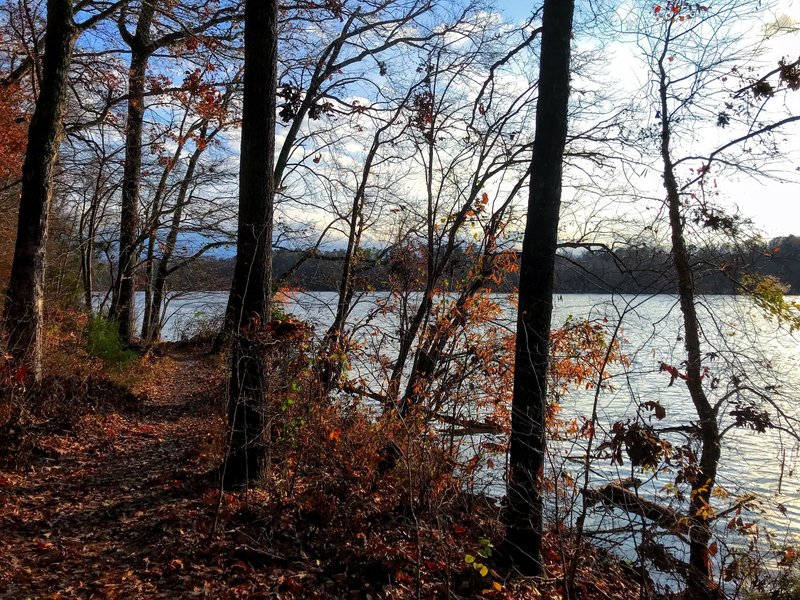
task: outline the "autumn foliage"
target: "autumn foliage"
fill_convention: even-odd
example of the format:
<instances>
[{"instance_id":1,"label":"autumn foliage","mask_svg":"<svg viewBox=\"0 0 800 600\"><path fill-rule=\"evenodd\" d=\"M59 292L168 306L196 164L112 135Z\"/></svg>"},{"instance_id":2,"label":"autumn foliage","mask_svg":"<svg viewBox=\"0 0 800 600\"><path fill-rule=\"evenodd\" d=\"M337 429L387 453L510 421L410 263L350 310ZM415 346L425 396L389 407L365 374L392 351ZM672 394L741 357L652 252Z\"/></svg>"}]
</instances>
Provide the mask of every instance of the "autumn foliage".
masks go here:
<instances>
[{"instance_id":1,"label":"autumn foliage","mask_svg":"<svg viewBox=\"0 0 800 600\"><path fill-rule=\"evenodd\" d=\"M29 119L28 106L23 88L16 84L0 85L0 138L0 180L8 182L20 177L27 140L27 127Z\"/></svg>"},{"instance_id":2,"label":"autumn foliage","mask_svg":"<svg viewBox=\"0 0 800 600\"><path fill-rule=\"evenodd\" d=\"M18 188L27 140L27 127L30 107L26 99L24 89L16 84L0 85L0 191L0 244L0 288L5 289L10 271L16 233L16 204Z\"/></svg>"}]
</instances>

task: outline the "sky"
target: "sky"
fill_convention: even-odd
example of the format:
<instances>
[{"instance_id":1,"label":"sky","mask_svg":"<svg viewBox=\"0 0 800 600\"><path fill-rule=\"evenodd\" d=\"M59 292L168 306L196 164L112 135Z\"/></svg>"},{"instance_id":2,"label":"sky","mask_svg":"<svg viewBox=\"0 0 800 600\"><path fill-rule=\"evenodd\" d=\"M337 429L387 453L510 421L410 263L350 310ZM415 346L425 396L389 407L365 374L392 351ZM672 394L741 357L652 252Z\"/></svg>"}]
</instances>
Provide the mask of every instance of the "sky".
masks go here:
<instances>
[{"instance_id":1,"label":"sky","mask_svg":"<svg viewBox=\"0 0 800 600\"><path fill-rule=\"evenodd\" d=\"M780 183L739 177L735 180L719 179L723 202L729 210L737 211L745 218L750 218L767 239L791 234L800 235L800 183ZM597 77L604 82L619 80L622 97L640 93L646 72L635 45L627 43L606 48L610 55L609 76ZM541 5L541 0L496 0L496 5L507 20L525 21L531 14L534 7ZM651 197L650 207L659 205L658 199L663 197L663 190L657 169L653 168L643 176L644 181L635 182ZM800 34L781 36L774 43L774 53L796 59L800 54ZM730 132L711 127L694 132L700 146L722 142ZM778 0L775 11L776 16L784 14L800 24L800 0ZM621 12L626 5L639 4L643 0L576 0L578 6L585 9L592 2L601 2L606 6L618 7ZM794 134L787 137L786 147L796 151L796 157L800 157L800 122L794 126ZM590 45L601 40L585 39L576 34L575 46ZM606 201L612 210L606 218L614 220L613 210L624 210L618 202ZM305 222L310 218L306 211L298 209L297 222ZM320 215L320 230L329 220L330 214ZM238 135L231 134L231 145L238 148ZM794 101L800 115L800 90ZM329 155L325 155L322 165L331 164ZM336 246L341 245L341 238L333 238L332 243ZM573 237L571 231L566 231L564 238ZM340 161L348 157L343 155L337 156ZM625 183L622 177L619 183L623 187ZM279 145L282 138L279 130ZM631 202L634 211L638 208ZM796 178L800 182L800 171ZM317 150L311 152L316 156Z\"/></svg>"},{"instance_id":2,"label":"sky","mask_svg":"<svg viewBox=\"0 0 800 600\"><path fill-rule=\"evenodd\" d=\"M762 230L766 238L795 234L800 236L800 170L797 174L798 183L782 183L748 178L724 179L719 182L729 207L737 206L742 217L752 219L756 228ZM642 77L642 65L617 48L614 69L620 80L634 82ZM773 43L774 55L783 55L792 60L800 58L800 34L779 36ZM497 0L497 7L510 19L525 19L530 15L534 3L520 0ZM779 0L773 4L775 16L787 16L796 23L800 24L800 0ZM786 129L786 147L795 151L795 160L787 167L800 169L800 123ZM587 0L577 0L578 8L583 3L585 8ZM797 109L800 115L800 101L794 101ZM632 90L639 83L632 83ZM653 1L654 8L660 2Z\"/></svg>"}]
</instances>

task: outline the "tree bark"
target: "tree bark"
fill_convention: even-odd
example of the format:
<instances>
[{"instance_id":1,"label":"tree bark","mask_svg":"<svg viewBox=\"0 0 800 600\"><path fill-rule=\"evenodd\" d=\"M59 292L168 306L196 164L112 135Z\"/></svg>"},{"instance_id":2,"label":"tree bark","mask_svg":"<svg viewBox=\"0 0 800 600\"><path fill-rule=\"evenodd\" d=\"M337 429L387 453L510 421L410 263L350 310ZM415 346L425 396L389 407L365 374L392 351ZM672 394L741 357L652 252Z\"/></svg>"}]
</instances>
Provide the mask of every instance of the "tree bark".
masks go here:
<instances>
[{"instance_id":1,"label":"tree bark","mask_svg":"<svg viewBox=\"0 0 800 600\"><path fill-rule=\"evenodd\" d=\"M691 484L690 517L691 523L689 572L687 590L691 598L712 598L716 596L712 578L713 573L709 548L711 537L710 518L710 502L721 452L720 435L715 411L708 399L702 385L702 359L699 323L696 310L693 276L689 254L685 241L680 195L670 151L671 135L668 100L668 88L669 82L664 63L667 58L668 46L666 43L659 61L659 93L661 120L661 152L664 170L664 182L671 235L672 248L671 257L678 285L679 300L683 321L685 346L687 354L686 369L686 384L699 419L700 434L702 447L699 468Z\"/></svg>"},{"instance_id":2,"label":"tree bark","mask_svg":"<svg viewBox=\"0 0 800 600\"><path fill-rule=\"evenodd\" d=\"M4 308L4 322L6 327L8 350L17 366L26 367L38 382L42 377L42 352L43 290L48 230L48 216L52 194L52 181L63 131L62 117L65 109L69 69L76 36L73 14L72 0L47 0L46 46L41 87L28 133L28 142L24 164L16 243L11 275Z\"/></svg>"},{"instance_id":3,"label":"tree bark","mask_svg":"<svg viewBox=\"0 0 800 600\"><path fill-rule=\"evenodd\" d=\"M237 253L229 305L239 307L234 319L231 378L228 405L228 423L230 430L230 443L223 471L223 486L227 489L238 489L255 483L262 477L266 464L266 416L264 356L253 339L254 330L271 318L271 262L273 205L275 189L274 171L277 52L277 24L278 6L276 0L245 0L245 46L243 103Z\"/></svg>"},{"instance_id":4,"label":"tree bark","mask_svg":"<svg viewBox=\"0 0 800 600\"><path fill-rule=\"evenodd\" d=\"M145 221L148 232L147 239L147 246L143 266L144 276L144 306L140 338L148 344L152 341L151 337L152 329L158 322L160 315L160 308L154 307L155 285L157 274L156 248L158 243L157 237L166 200L168 180L180 158L184 148L183 124L180 129L180 136L179 141L171 159L163 170ZM179 194L184 191L184 182L182 182ZM180 227L180 217L177 226ZM180 196L177 204L181 203ZM185 120L188 115L183 115ZM177 231L175 235L177 241Z\"/></svg>"},{"instance_id":5,"label":"tree bark","mask_svg":"<svg viewBox=\"0 0 800 600\"><path fill-rule=\"evenodd\" d=\"M545 437L545 416L554 270L562 186L562 165L567 133L572 20L574 9L574 0L544 0L539 85L529 201L521 261L511 433L509 457L508 504L504 517L507 527L504 546L507 554L523 573L535 575L542 573L541 545L543 529L542 496L539 480L544 469Z\"/></svg>"},{"instance_id":6,"label":"tree bark","mask_svg":"<svg viewBox=\"0 0 800 600\"><path fill-rule=\"evenodd\" d=\"M157 0L146 0L142 3L135 33L132 37L121 23L122 36L131 49L131 59L129 69L127 117L120 223L119 255L110 316L118 322L120 338L126 344L130 344L134 333L136 268L139 261L138 253L139 203L142 163L142 141L145 106L145 81L148 62L153 49L150 36Z\"/></svg>"}]
</instances>

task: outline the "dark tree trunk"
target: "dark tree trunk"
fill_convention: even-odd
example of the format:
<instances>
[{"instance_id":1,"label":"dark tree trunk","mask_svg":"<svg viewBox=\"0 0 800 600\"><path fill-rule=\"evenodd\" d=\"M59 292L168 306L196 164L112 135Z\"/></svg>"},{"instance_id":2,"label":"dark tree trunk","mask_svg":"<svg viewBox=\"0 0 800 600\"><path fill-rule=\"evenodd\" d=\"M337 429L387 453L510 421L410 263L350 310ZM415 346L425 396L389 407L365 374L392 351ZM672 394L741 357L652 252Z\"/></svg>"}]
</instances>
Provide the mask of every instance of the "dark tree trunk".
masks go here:
<instances>
[{"instance_id":1,"label":"dark tree trunk","mask_svg":"<svg viewBox=\"0 0 800 600\"><path fill-rule=\"evenodd\" d=\"M94 224L94 220L96 216L96 204L98 197L98 186L96 182L93 196L89 210L82 214L80 223L78 229L78 234L80 238L80 268L83 291L84 305L87 311L91 312L93 307L92 301L94 276L93 271L94 266L93 261L95 237Z\"/></svg>"},{"instance_id":2,"label":"dark tree trunk","mask_svg":"<svg viewBox=\"0 0 800 600\"><path fill-rule=\"evenodd\" d=\"M264 356L252 339L253 329L269 320L271 312L271 248L274 188L274 171L277 51L277 18L278 8L276 0L245 0L245 54L238 227L237 238L237 254L229 306L239 307L232 316L235 327L233 331L231 379L228 403L228 422L230 430L230 443L224 469L223 485L227 489L236 489L255 483L263 475L266 464L266 416Z\"/></svg>"},{"instance_id":3,"label":"dark tree trunk","mask_svg":"<svg viewBox=\"0 0 800 600\"><path fill-rule=\"evenodd\" d=\"M374 146L368 157L363 180L356 193L353 204L349 222L348 241L343 264L336 313L333 321L326 333L321 344L321 357L320 382L325 390L329 390L337 383L341 375L343 368L342 352L346 350L348 340L344 330L347 318L350 312L355 291L355 257L360 245L363 223L364 190L375 148Z\"/></svg>"},{"instance_id":4,"label":"dark tree trunk","mask_svg":"<svg viewBox=\"0 0 800 600\"><path fill-rule=\"evenodd\" d=\"M310 80L305 90L303 99L295 114L291 124L284 133L284 137L280 152L276 160L272 160L274 170L273 179L277 188L280 184L291 157L296 142L307 114L316 103L321 86L336 71L334 67L341 52L346 35L359 12L355 11L345 24L339 37L334 43L323 49ZM237 316L242 310L237 298L231 295L227 306L222 328L214 342L214 351L219 351L229 340L236 327Z\"/></svg>"},{"instance_id":5,"label":"dark tree trunk","mask_svg":"<svg viewBox=\"0 0 800 600\"><path fill-rule=\"evenodd\" d=\"M150 32L155 12L156 0L142 2L135 35L131 36L122 24L123 37L132 50L129 71L127 117L120 225L119 255L110 316L118 322L120 337L125 344L130 344L134 331L135 303L135 282L136 270L139 260L138 253L139 203L142 163L142 140L145 109L145 84L148 61L153 50L150 37Z\"/></svg>"},{"instance_id":6,"label":"dark tree trunk","mask_svg":"<svg viewBox=\"0 0 800 600\"><path fill-rule=\"evenodd\" d=\"M91 313L93 306L92 300L93 296L93 290L94 268L93 262L94 246L94 241L93 237L88 237L84 241L81 247L81 276L83 288L83 295L84 307ZM90 235L93 234L90 227Z\"/></svg>"},{"instance_id":7,"label":"dark tree trunk","mask_svg":"<svg viewBox=\"0 0 800 600\"><path fill-rule=\"evenodd\" d=\"M4 308L4 318L9 352L18 366L26 366L37 381L42 378L42 333L45 256L48 231L48 215L51 201L53 173L57 162L59 145L63 132L62 117L66 101L67 79L76 36L73 14L72 0L47 0L46 45L41 86L28 133L28 142L22 174L22 184L15 251L11 275Z\"/></svg>"},{"instance_id":8,"label":"dark tree trunk","mask_svg":"<svg viewBox=\"0 0 800 600\"><path fill-rule=\"evenodd\" d=\"M152 322L153 314L153 305L152 305L154 293L153 288L156 274L155 272L156 268L155 251L157 240L155 230L149 234L143 267L144 277L144 301L142 321L142 326L140 332L140 338L144 341L148 340L147 332Z\"/></svg>"},{"instance_id":9,"label":"dark tree trunk","mask_svg":"<svg viewBox=\"0 0 800 600\"><path fill-rule=\"evenodd\" d=\"M504 514L507 527L505 546L506 553L524 574L538 574L542 572L541 545L543 526L541 488L539 482L544 466L545 440L545 416L554 270L562 186L562 166L568 122L570 46L574 0L544 0L539 85L529 204L521 260L511 433L509 457L508 506Z\"/></svg>"},{"instance_id":10,"label":"dark tree trunk","mask_svg":"<svg viewBox=\"0 0 800 600\"><path fill-rule=\"evenodd\" d=\"M695 301L695 289L689 254L685 241L680 195L670 151L671 135L668 107L668 78L664 64L668 52L666 44L659 61L659 94L661 119L661 152L664 169L664 181L671 234L672 249L671 256L678 285L678 292L683 322L685 346L687 354L686 369L686 384L696 412L699 418L701 449L699 468L691 484L690 521L690 554L687 590L691 598L714 598L716 594L712 579L713 573L709 548L711 533L708 508L715 483L718 464L721 456L721 444L716 412L706 395L702 385L702 359L699 324Z\"/></svg>"}]
</instances>

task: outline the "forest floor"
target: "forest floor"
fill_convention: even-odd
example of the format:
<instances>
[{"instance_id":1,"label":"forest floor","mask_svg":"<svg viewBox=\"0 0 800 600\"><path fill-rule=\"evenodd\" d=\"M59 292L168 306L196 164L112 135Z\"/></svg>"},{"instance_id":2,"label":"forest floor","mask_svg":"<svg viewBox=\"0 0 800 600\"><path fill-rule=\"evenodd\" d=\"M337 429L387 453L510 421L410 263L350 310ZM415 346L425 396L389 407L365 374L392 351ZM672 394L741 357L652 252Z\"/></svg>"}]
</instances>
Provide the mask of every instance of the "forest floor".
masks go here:
<instances>
[{"instance_id":1,"label":"forest floor","mask_svg":"<svg viewBox=\"0 0 800 600\"><path fill-rule=\"evenodd\" d=\"M0 598L457 598L522 598L561 597L562 590L557 577L537 581L504 576L492 569L488 576L479 574L463 558L495 524L483 522L479 510L435 517L448 525L413 531L408 518L398 515L397 498L374 481L368 485L331 483L321 465L320 482L296 483L297 495L306 500L271 502L264 491L222 495L208 473L220 456L221 400L226 385L221 362L197 349L174 347L156 356L126 381L91 378L74 391L68 378L50 382L48 392L64 403L76 394L100 396L79 410L71 406L48 426L17 433L16 448L0 448L0 593ZM579 573L584 598L636 598L638 587L617 562L598 552ZM309 506L309 497L324 506L340 504L351 520ZM550 553L555 561L561 551L554 547ZM329 443L340 444L338 431Z\"/></svg>"},{"instance_id":2,"label":"forest floor","mask_svg":"<svg viewBox=\"0 0 800 600\"><path fill-rule=\"evenodd\" d=\"M0 472L0 597L23 598L97 597L102 598L172 597L187 595L218 597L220 589L228 587L228 577L223 577L223 564L211 561L213 544L208 538L217 499L209 499L209 483L197 476L210 435L210 394L220 392L218 369L195 353L180 353L164 360L152 379L132 389L140 404L124 403L115 411L104 407L83 416L70 430L40 436L26 458L29 463L25 469Z\"/></svg>"}]
</instances>

